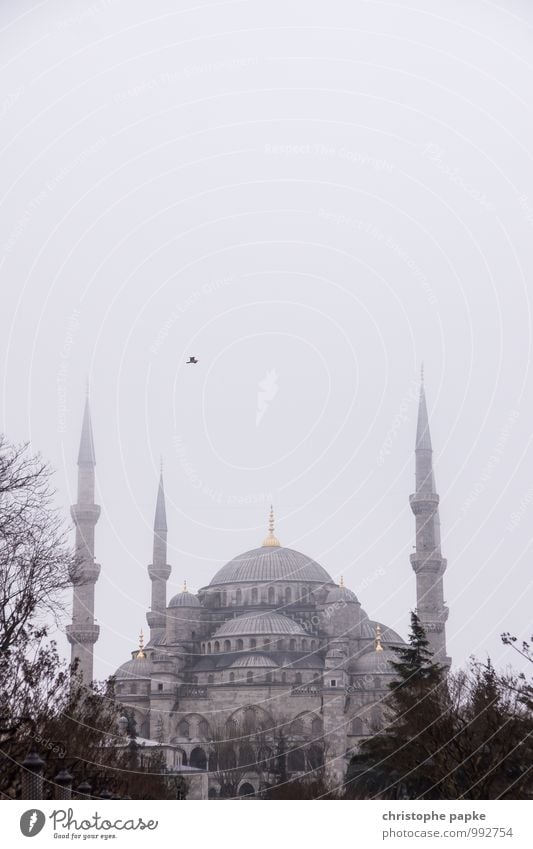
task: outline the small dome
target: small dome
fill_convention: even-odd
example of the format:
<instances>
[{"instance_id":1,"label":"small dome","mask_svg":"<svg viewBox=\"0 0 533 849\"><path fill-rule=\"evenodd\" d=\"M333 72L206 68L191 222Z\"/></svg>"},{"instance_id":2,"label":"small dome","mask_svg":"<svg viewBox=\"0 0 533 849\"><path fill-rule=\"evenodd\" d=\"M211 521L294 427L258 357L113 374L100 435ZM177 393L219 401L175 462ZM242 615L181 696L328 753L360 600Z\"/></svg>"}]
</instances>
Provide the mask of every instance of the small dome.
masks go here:
<instances>
[{"instance_id":1,"label":"small dome","mask_svg":"<svg viewBox=\"0 0 533 849\"><path fill-rule=\"evenodd\" d=\"M201 607L201 603L196 596L186 590L184 590L172 597L168 604L168 608L185 607Z\"/></svg>"},{"instance_id":2,"label":"small dome","mask_svg":"<svg viewBox=\"0 0 533 849\"><path fill-rule=\"evenodd\" d=\"M339 603L339 602L360 604L354 592L343 585L333 587L329 592L326 599L326 603Z\"/></svg>"},{"instance_id":3,"label":"small dome","mask_svg":"<svg viewBox=\"0 0 533 849\"><path fill-rule=\"evenodd\" d=\"M122 664L116 672L114 677L118 680L131 679L150 679L152 668L152 663L148 658L144 657L141 658L137 657Z\"/></svg>"},{"instance_id":4,"label":"small dome","mask_svg":"<svg viewBox=\"0 0 533 849\"><path fill-rule=\"evenodd\" d=\"M390 665L390 661L396 659L395 653L387 650L380 651L372 650L361 657L357 660L354 672L357 674L386 674L390 675L395 674L393 669Z\"/></svg>"},{"instance_id":5,"label":"small dome","mask_svg":"<svg viewBox=\"0 0 533 849\"><path fill-rule=\"evenodd\" d=\"M284 581L307 582L325 584L331 584L332 580L324 568L309 557L295 550L279 546L269 544L239 555L229 562L218 571L210 582L210 586L214 586L244 582L254 582L271 583L275 581Z\"/></svg>"},{"instance_id":6,"label":"small dome","mask_svg":"<svg viewBox=\"0 0 533 849\"><path fill-rule=\"evenodd\" d=\"M277 668L278 666L271 658L265 655L252 653L240 657L231 663L230 668Z\"/></svg>"},{"instance_id":7,"label":"small dome","mask_svg":"<svg viewBox=\"0 0 533 849\"><path fill-rule=\"evenodd\" d=\"M272 634L281 635L295 635L306 636L306 634L300 626L290 618L274 612L268 612L266 613L257 613L249 614L233 619L227 620L215 633L210 639L215 639L220 637L240 635L268 635Z\"/></svg>"}]
</instances>

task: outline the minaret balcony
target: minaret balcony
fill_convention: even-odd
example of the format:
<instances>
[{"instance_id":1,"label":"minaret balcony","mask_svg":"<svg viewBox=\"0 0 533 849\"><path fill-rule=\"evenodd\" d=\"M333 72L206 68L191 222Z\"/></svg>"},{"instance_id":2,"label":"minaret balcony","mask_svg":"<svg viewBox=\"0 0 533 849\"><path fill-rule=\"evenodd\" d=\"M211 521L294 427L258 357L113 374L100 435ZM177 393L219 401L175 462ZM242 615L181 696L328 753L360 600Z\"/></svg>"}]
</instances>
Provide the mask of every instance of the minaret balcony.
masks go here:
<instances>
[{"instance_id":1,"label":"minaret balcony","mask_svg":"<svg viewBox=\"0 0 533 849\"><path fill-rule=\"evenodd\" d=\"M71 624L66 626L66 634L68 641L72 644L94 644L98 639L100 630L99 626L94 623L85 623L83 624Z\"/></svg>"},{"instance_id":2,"label":"minaret balcony","mask_svg":"<svg viewBox=\"0 0 533 849\"><path fill-rule=\"evenodd\" d=\"M166 625L166 618L165 613L158 611L152 610L147 612L146 617L148 625L150 629L165 629Z\"/></svg>"},{"instance_id":3,"label":"minaret balcony","mask_svg":"<svg viewBox=\"0 0 533 849\"><path fill-rule=\"evenodd\" d=\"M70 510L72 519L77 526L84 523L95 525L100 515L101 506L94 504L76 504L71 506Z\"/></svg>"},{"instance_id":4,"label":"minaret balcony","mask_svg":"<svg viewBox=\"0 0 533 849\"><path fill-rule=\"evenodd\" d=\"M151 580L159 579L167 580L171 573L171 566L168 564L150 564L148 567L148 573Z\"/></svg>"},{"instance_id":5,"label":"minaret balcony","mask_svg":"<svg viewBox=\"0 0 533 849\"><path fill-rule=\"evenodd\" d=\"M90 584L94 584L97 580L100 574L101 569L101 565L95 562L82 561L80 562L75 562L69 570L69 576L72 584L76 586Z\"/></svg>"},{"instance_id":6,"label":"minaret balcony","mask_svg":"<svg viewBox=\"0 0 533 849\"><path fill-rule=\"evenodd\" d=\"M431 572L437 574L441 574L445 573L447 561L441 555L437 549L433 549L426 552L422 551L416 551L410 555L410 560L413 570L417 573L421 571Z\"/></svg>"},{"instance_id":7,"label":"minaret balcony","mask_svg":"<svg viewBox=\"0 0 533 849\"><path fill-rule=\"evenodd\" d=\"M431 493L417 492L409 496L409 500L412 511L415 516L432 514L437 510L439 503L439 496L435 493Z\"/></svg>"}]
</instances>

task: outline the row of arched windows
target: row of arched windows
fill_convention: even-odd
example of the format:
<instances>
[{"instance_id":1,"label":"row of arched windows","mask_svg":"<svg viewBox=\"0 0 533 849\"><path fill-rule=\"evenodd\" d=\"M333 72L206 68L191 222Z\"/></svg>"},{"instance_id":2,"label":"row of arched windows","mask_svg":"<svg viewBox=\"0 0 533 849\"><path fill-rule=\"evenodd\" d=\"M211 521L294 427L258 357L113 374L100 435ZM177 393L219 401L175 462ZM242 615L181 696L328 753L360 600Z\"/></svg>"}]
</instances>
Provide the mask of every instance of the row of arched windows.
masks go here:
<instances>
[{"instance_id":1,"label":"row of arched windows","mask_svg":"<svg viewBox=\"0 0 533 849\"><path fill-rule=\"evenodd\" d=\"M256 605L260 603L274 605L286 606L295 602L306 604L314 603L314 596L312 587L295 587L289 586L281 587L272 585L266 588L253 587L244 591L239 587L233 595L224 590L214 593L213 597L214 607L225 608L234 604L239 606L245 604Z\"/></svg>"},{"instance_id":2,"label":"row of arched windows","mask_svg":"<svg viewBox=\"0 0 533 849\"><path fill-rule=\"evenodd\" d=\"M291 651L314 652L318 650L319 644L317 640L304 638L293 638L286 640L282 638L266 637L260 639L252 637L245 640L241 638L234 640L226 639L222 641L218 640L210 641L202 643L202 654L208 654L224 652L224 653L259 650L269 651Z\"/></svg>"}]
</instances>

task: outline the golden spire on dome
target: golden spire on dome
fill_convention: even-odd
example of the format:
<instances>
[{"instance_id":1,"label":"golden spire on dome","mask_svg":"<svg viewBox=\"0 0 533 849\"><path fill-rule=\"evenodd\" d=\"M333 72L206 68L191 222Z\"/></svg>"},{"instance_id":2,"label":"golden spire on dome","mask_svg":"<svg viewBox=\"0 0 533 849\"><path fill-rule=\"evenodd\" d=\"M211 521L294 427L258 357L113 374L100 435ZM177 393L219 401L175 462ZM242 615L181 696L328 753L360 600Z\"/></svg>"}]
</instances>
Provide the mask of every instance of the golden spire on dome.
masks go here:
<instances>
[{"instance_id":1,"label":"golden spire on dome","mask_svg":"<svg viewBox=\"0 0 533 849\"><path fill-rule=\"evenodd\" d=\"M141 630L139 636L139 648L137 654L137 659L144 659L146 656L144 652L144 637L142 629Z\"/></svg>"},{"instance_id":2,"label":"golden spire on dome","mask_svg":"<svg viewBox=\"0 0 533 849\"><path fill-rule=\"evenodd\" d=\"M187 587L187 583L186 578L183 583L182 593L187 593L188 591Z\"/></svg>"},{"instance_id":3,"label":"golden spire on dome","mask_svg":"<svg viewBox=\"0 0 533 849\"><path fill-rule=\"evenodd\" d=\"M375 637L375 652L379 652L383 651L383 647L381 643L381 627L379 623L376 624Z\"/></svg>"},{"instance_id":4,"label":"golden spire on dome","mask_svg":"<svg viewBox=\"0 0 533 849\"><path fill-rule=\"evenodd\" d=\"M269 532L267 536L261 545L266 546L279 547L280 543L274 534L274 512L272 504L270 508L269 523Z\"/></svg>"}]
</instances>

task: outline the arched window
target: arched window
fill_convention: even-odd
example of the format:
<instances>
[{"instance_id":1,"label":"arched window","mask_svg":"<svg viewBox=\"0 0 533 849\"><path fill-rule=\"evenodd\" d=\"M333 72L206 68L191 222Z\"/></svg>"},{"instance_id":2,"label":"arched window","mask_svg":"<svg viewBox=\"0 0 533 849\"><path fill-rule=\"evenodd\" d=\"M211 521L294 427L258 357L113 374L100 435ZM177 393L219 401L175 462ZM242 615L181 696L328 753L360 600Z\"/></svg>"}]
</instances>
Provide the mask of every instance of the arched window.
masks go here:
<instances>
[{"instance_id":1,"label":"arched window","mask_svg":"<svg viewBox=\"0 0 533 849\"><path fill-rule=\"evenodd\" d=\"M214 595L214 607L219 608L221 605L221 594L217 591Z\"/></svg>"},{"instance_id":2,"label":"arched window","mask_svg":"<svg viewBox=\"0 0 533 849\"><path fill-rule=\"evenodd\" d=\"M308 646L307 639L302 639L301 643L301 647L302 651L306 651Z\"/></svg>"},{"instance_id":3,"label":"arched window","mask_svg":"<svg viewBox=\"0 0 533 849\"><path fill-rule=\"evenodd\" d=\"M219 641L215 641L214 644L214 652L217 653L220 651L220 645Z\"/></svg>"},{"instance_id":4,"label":"arched window","mask_svg":"<svg viewBox=\"0 0 533 849\"><path fill-rule=\"evenodd\" d=\"M291 651L295 651L296 649L296 640L294 639L290 639L289 646L289 650Z\"/></svg>"},{"instance_id":5,"label":"arched window","mask_svg":"<svg viewBox=\"0 0 533 849\"><path fill-rule=\"evenodd\" d=\"M311 770L316 770L323 766L324 761L323 752L323 748L318 744L313 744L308 748L307 753L307 757L308 765Z\"/></svg>"},{"instance_id":6,"label":"arched window","mask_svg":"<svg viewBox=\"0 0 533 849\"><path fill-rule=\"evenodd\" d=\"M226 722L226 733L229 740L234 739L237 734L237 725L235 720L231 719Z\"/></svg>"},{"instance_id":7,"label":"arched window","mask_svg":"<svg viewBox=\"0 0 533 849\"><path fill-rule=\"evenodd\" d=\"M256 730L257 722L256 712L254 708L247 708L244 712L244 731L248 734Z\"/></svg>"},{"instance_id":8,"label":"arched window","mask_svg":"<svg viewBox=\"0 0 533 849\"><path fill-rule=\"evenodd\" d=\"M207 683L209 684L213 684L214 682L214 676L213 674L209 674L207 677Z\"/></svg>"},{"instance_id":9,"label":"arched window","mask_svg":"<svg viewBox=\"0 0 533 849\"><path fill-rule=\"evenodd\" d=\"M137 684L132 682L130 690L131 694L136 694L137 692Z\"/></svg>"},{"instance_id":10,"label":"arched window","mask_svg":"<svg viewBox=\"0 0 533 849\"><path fill-rule=\"evenodd\" d=\"M241 589L237 589L236 594L236 603L237 605L241 605L242 603L242 593Z\"/></svg>"},{"instance_id":11,"label":"arched window","mask_svg":"<svg viewBox=\"0 0 533 849\"><path fill-rule=\"evenodd\" d=\"M265 681L267 684L272 683L272 674L271 672L267 672L265 676Z\"/></svg>"},{"instance_id":12,"label":"arched window","mask_svg":"<svg viewBox=\"0 0 533 849\"><path fill-rule=\"evenodd\" d=\"M206 649L205 644L206 643L202 643L201 650L202 650L202 654L205 654Z\"/></svg>"},{"instance_id":13,"label":"arched window","mask_svg":"<svg viewBox=\"0 0 533 849\"><path fill-rule=\"evenodd\" d=\"M208 654L211 654L212 650L211 643L210 641L207 645L207 650Z\"/></svg>"},{"instance_id":14,"label":"arched window","mask_svg":"<svg viewBox=\"0 0 533 849\"><path fill-rule=\"evenodd\" d=\"M316 737L320 736L322 733L322 721L318 718L314 718L312 721L312 725L311 726L312 730L312 734L315 738Z\"/></svg>"},{"instance_id":15,"label":"arched window","mask_svg":"<svg viewBox=\"0 0 533 849\"><path fill-rule=\"evenodd\" d=\"M351 731L352 735L362 736L364 732L363 727L363 720L359 717L355 717L352 721L351 727Z\"/></svg>"},{"instance_id":16,"label":"arched window","mask_svg":"<svg viewBox=\"0 0 533 849\"><path fill-rule=\"evenodd\" d=\"M258 589L256 588L252 588L251 595L251 603L253 604L257 604L258 602Z\"/></svg>"},{"instance_id":17,"label":"arched window","mask_svg":"<svg viewBox=\"0 0 533 849\"><path fill-rule=\"evenodd\" d=\"M229 679L230 683L233 683L235 679L235 675L234 672L230 672Z\"/></svg>"},{"instance_id":18,"label":"arched window","mask_svg":"<svg viewBox=\"0 0 533 849\"><path fill-rule=\"evenodd\" d=\"M311 640L310 647L310 649L313 653L316 649L316 642L315 640Z\"/></svg>"},{"instance_id":19,"label":"arched window","mask_svg":"<svg viewBox=\"0 0 533 849\"><path fill-rule=\"evenodd\" d=\"M207 722L204 718L199 721L198 727L199 735L202 737L208 737L209 733L209 727Z\"/></svg>"},{"instance_id":20,"label":"arched window","mask_svg":"<svg viewBox=\"0 0 533 849\"><path fill-rule=\"evenodd\" d=\"M288 757L288 768L290 772L299 772L305 770L305 758L303 749L297 748L290 751Z\"/></svg>"},{"instance_id":21,"label":"arched window","mask_svg":"<svg viewBox=\"0 0 533 849\"><path fill-rule=\"evenodd\" d=\"M253 673L250 671L248 671L246 675L246 679L247 683L253 683Z\"/></svg>"},{"instance_id":22,"label":"arched window","mask_svg":"<svg viewBox=\"0 0 533 849\"><path fill-rule=\"evenodd\" d=\"M250 641L250 647L252 650L256 648L257 643L255 638L252 638Z\"/></svg>"},{"instance_id":23,"label":"arched window","mask_svg":"<svg viewBox=\"0 0 533 849\"><path fill-rule=\"evenodd\" d=\"M286 672L284 671L282 671L281 676L281 681L282 683L286 683Z\"/></svg>"},{"instance_id":24,"label":"arched window","mask_svg":"<svg viewBox=\"0 0 533 849\"><path fill-rule=\"evenodd\" d=\"M239 638L238 640L237 638L236 645L237 651L242 651L244 646L243 640Z\"/></svg>"},{"instance_id":25,"label":"arched window","mask_svg":"<svg viewBox=\"0 0 533 849\"><path fill-rule=\"evenodd\" d=\"M273 586L268 587L268 603L270 604L274 604L275 602L275 590Z\"/></svg>"},{"instance_id":26,"label":"arched window","mask_svg":"<svg viewBox=\"0 0 533 849\"><path fill-rule=\"evenodd\" d=\"M292 603L292 591L291 587L286 587L285 592L285 604L289 605L290 604Z\"/></svg>"},{"instance_id":27,"label":"arched window","mask_svg":"<svg viewBox=\"0 0 533 849\"><path fill-rule=\"evenodd\" d=\"M188 738L190 735L190 728L189 724L187 720L180 720L178 727L178 736Z\"/></svg>"},{"instance_id":28,"label":"arched window","mask_svg":"<svg viewBox=\"0 0 533 849\"><path fill-rule=\"evenodd\" d=\"M190 766L201 769L207 769L207 757L205 751L201 747L197 747L192 750L190 757Z\"/></svg>"},{"instance_id":29,"label":"arched window","mask_svg":"<svg viewBox=\"0 0 533 849\"><path fill-rule=\"evenodd\" d=\"M224 642L224 652L230 652L231 648L231 645L230 640L226 639Z\"/></svg>"},{"instance_id":30,"label":"arched window","mask_svg":"<svg viewBox=\"0 0 533 849\"><path fill-rule=\"evenodd\" d=\"M222 605L223 607L227 607L227 592L225 589L222 593L221 599Z\"/></svg>"},{"instance_id":31,"label":"arched window","mask_svg":"<svg viewBox=\"0 0 533 849\"><path fill-rule=\"evenodd\" d=\"M276 650L279 651L284 651L285 647L285 643L283 639L278 639L276 642Z\"/></svg>"},{"instance_id":32,"label":"arched window","mask_svg":"<svg viewBox=\"0 0 533 849\"><path fill-rule=\"evenodd\" d=\"M291 726L290 725L291 734L296 735L302 735L304 732L304 724L303 719L299 717L292 721Z\"/></svg>"},{"instance_id":33,"label":"arched window","mask_svg":"<svg viewBox=\"0 0 533 849\"><path fill-rule=\"evenodd\" d=\"M263 647L266 649L270 649L271 645L270 641L268 638L264 638L263 643Z\"/></svg>"},{"instance_id":34,"label":"arched window","mask_svg":"<svg viewBox=\"0 0 533 849\"><path fill-rule=\"evenodd\" d=\"M240 787L238 791L239 797L251 797L255 795L254 787L248 782L244 782Z\"/></svg>"},{"instance_id":35,"label":"arched window","mask_svg":"<svg viewBox=\"0 0 533 849\"><path fill-rule=\"evenodd\" d=\"M302 683L302 674L299 672L295 674L295 683L298 685Z\"/></svg>"}]
</instances>

